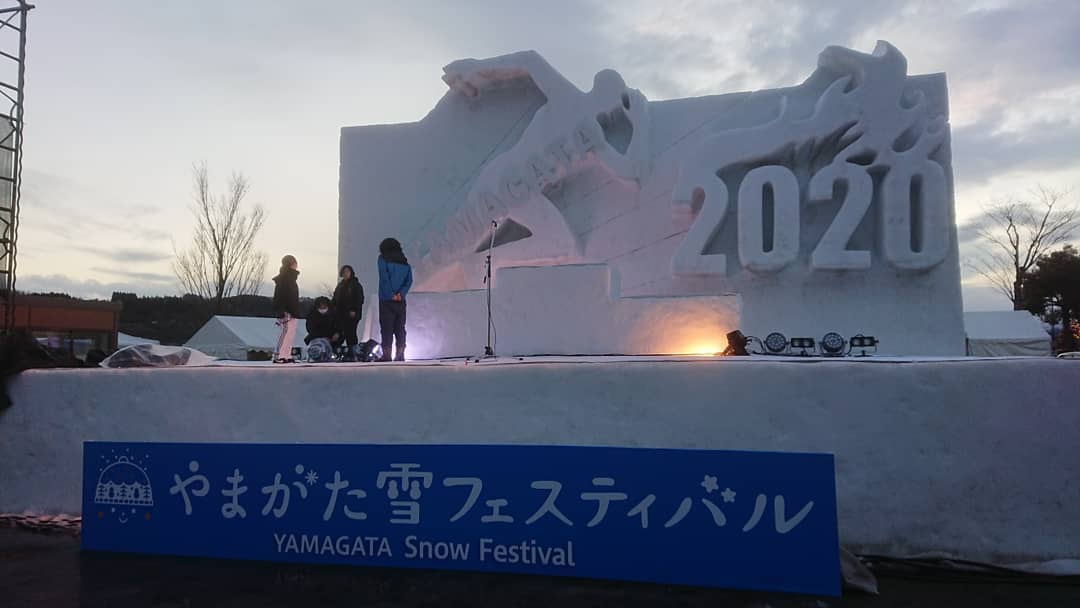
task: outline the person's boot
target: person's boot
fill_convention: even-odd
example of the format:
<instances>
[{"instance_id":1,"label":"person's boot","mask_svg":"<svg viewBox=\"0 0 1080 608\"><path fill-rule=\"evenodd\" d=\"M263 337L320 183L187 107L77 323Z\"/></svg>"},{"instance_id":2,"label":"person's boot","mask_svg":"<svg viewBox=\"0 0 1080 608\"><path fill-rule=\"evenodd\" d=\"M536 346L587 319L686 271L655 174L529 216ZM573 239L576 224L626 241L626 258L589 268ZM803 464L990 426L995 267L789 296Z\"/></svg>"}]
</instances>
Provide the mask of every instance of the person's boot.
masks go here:
<instances>
[{"instance_id":1,"label":"person's boot","mask_svg":"<svg viewBox=\"0 0 1080 608\"><path fill-rule=\"evenodd\" d=\"M404 347L402 347L397 349L396 354L394 361L405 362Z\"/></svg>"}]
</instances>

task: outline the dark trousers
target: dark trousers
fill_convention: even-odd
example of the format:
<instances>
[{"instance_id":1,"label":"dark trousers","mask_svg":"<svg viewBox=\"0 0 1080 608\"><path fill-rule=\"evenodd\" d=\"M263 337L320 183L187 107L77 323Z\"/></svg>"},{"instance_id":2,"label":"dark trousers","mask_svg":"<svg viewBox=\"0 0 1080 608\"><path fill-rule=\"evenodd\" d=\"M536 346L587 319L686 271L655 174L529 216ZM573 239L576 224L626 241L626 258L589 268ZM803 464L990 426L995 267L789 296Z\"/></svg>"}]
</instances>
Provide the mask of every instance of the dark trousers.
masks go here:
<instances>
[{"instance_id":1,"label":"dark trousers","mask_svg":"<svg viewBox=\"0 0 1080 608\"><path fill-rule=\"evenodd\" d=\"M358 324L360 320L359 316L350 318L347 315L340 318L338 322L342 333L342 338L352 353L352 349L358 342L358 336L357 332Z\"/></svg>"},{"instance_id":2,"label":"dark trousers","mask_svg":"<svg viewBox=\"0 0 1080 608\"><path fill-rule=\"evenodd\" d=\"M383 360L390 360L393 346L396 339L396 353L395 360L403 361L406 344L406 332L405 328L406 318L406 301L400 301L380 300L379 307L381 334L382 338Z\"/></svg>"}]
</instances>

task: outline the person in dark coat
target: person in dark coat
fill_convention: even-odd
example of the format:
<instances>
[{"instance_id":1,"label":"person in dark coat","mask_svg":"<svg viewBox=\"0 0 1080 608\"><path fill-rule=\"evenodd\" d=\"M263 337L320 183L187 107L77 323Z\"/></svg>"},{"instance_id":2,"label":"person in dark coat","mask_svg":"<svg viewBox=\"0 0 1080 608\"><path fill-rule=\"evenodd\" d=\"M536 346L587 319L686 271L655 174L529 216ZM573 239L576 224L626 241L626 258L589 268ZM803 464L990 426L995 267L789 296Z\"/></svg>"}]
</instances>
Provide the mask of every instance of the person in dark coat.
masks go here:
<instances>
[{"instance_id":1,"label":"person in dark coat","mask_svg":"<svg viewBox=\"0 0 1080 608\"><path fill-rule=\"evenodd\" d=\"M292 351L297 320L300 316L299 291L297 281L299 273L297 269L298 264L296 258L291 255L287 255L282 258L282 264L278 274L273 279L275 286L273 301L273 306L278 318L277 324L281 329L274 356L274 363L294 363Z\"/></svg>"},{"instance_id":2,"label":"person in dark coat","mask_svg":"<svg viewBox=\"0 0 1080 608\"><path fill-rule=\"evenodd\" d=\"M399 242L393 238L386 238L379 244L380 255L377 263L379 275L379 304L380 326L382 338L383 361L391 361L392 344L396 341L396 352L393 360L404 361L406 342L405 324L406 320L406 296L412 285L413 280L411 268Z\"/></svg>"},{"instance_id":3,"label":"person in dark coat","mask_svg":"<svg viewBox=\"0 0 1080 608\"><path fill-rule=\"evenodd\" d=\"M306 326L307 334L303 341L309 345L313 339L326 338L336 348L342 338L338 327L336 318L331 309L331 300L324 296L317 297L311 312L306 319Z\"/></svg>"},{"instance_id":4,"label":"person in dark coat","mask_svg":"<svg viewBox=\"0 0 1080 608\"><path fill-rule=\"evenodd\" d=\"M332 306L343 338L348 347L346 358L350 361L354 356L354 348L358 342L357 328L362 316L362 312L365 298L363 289L350 265L343 265L339 272L339 282L333 293Z\"/></svg>"}]
</instances>

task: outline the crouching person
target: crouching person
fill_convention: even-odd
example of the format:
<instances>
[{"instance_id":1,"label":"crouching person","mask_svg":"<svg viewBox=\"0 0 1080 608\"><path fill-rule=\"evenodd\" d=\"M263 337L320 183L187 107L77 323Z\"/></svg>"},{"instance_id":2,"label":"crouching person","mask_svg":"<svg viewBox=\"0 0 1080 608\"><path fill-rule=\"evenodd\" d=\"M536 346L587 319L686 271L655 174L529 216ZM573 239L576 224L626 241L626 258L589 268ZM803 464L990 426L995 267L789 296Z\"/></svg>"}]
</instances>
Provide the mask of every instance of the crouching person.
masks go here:
<instances>
[{"instance_id":1,"label":"crouching person","mask_svg":"<svg viewBox=\"0 0 1080 608\"><path fill-rule=\"evenodd\" d=\"M323 296L319 296L315 301L313 308L306 321L307 334L304 340L308 347L309 361L327 361L341 342L341 334L336 322L335 316L331 313L330 300Z\"/></svg>"},{"instance_id":2,"label":"crouching person","mask_svg":"<svg viewBox=\"0 0 1080 608\"><path fill-rule=\"evenodd\" d=\"M379 244L380 254L378 261L379 283L379 312L383 354L382 361L390 361L392 348L396 340L396 352L393 360L405 361L406 333L405 329L406 317L406 296L413 282L411 268L399 242L393 238L386 238Z\"/></svg>"}]
</instances>

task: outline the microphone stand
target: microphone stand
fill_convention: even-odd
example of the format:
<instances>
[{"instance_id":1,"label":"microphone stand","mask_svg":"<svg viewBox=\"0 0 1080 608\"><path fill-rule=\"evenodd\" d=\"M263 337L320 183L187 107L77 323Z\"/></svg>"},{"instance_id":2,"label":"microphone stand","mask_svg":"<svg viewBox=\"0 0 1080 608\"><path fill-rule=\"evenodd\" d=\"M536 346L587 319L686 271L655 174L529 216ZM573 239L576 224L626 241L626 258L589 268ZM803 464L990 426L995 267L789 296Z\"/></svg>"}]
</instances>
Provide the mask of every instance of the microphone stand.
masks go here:
<instances>
[{"instance_id":1,"label":"microphone stand","mask_svg":"<svg viewBox=\"0 0 1080 608\"><path fill-rule=\"evenodd\" d=\"M497 221L492 220L491 225L492 231L485 263L485 275L484 282L486 286L487 314L487 341L484 350L484 359L495 358L495 354L492 339L493 322L491 302L492 304L492 252L494 244L496 230L498 226Z\"/></svg>"}]
</instances>

